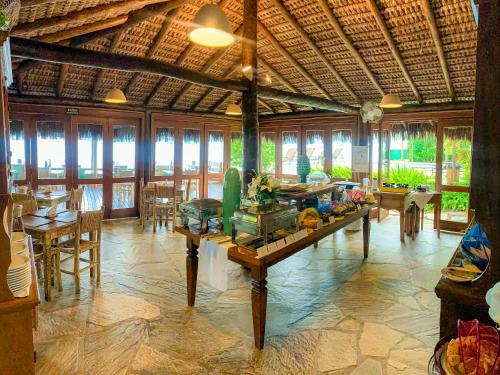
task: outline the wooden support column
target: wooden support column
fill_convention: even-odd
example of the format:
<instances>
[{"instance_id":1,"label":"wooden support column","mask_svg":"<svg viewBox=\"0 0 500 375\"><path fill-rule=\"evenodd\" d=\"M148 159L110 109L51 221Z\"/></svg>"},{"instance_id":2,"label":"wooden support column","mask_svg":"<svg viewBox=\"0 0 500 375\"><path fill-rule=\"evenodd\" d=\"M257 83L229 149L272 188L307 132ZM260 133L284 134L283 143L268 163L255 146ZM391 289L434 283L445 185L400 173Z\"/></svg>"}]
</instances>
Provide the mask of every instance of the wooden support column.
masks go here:
<instances>
[{"instance_id":1,"label":"wooden support column","mask_svg":"<svg viewBox=\"0 0 500 375\"><path fill-rule=\"evenodd\" d=\"M252 171L259 172L259 140L257 90L258 90L257 77L257 0L244 0L244 13L242 55L242 66L252 66L254 70L252 81L243 75L242 82L249 88L242 94L242 128L243 150L243 187L245 194L247 189L247 184L251 181Z\"/></svg>"},{"instance_id":2,"label":"wooden support column","mask_svg":"<svg viewBox=\"0 0 500 375\"><path fill-rule=\"evenodd\" d=\"M500 2L496 0L480 0L479 5L479 17L477 43L475 100L472 156L471 197L470 207L475 210L475 221L483 226L491 244L492 251L488 267L483 275L476 281L469 284L458 284L442 278L437 285L435 289L437 295L441 300L440 335L456 334L456 325L457 319L469 320L476 319L484 323L494 325L488 313L489 308L485 300L485 292L500 280L500 255L498 251L500 247L500 195L497 190L500 183L500 169L497 164L500 157L500 120L498 116L500 109L500 69L498 63L500 59L500 29L497 24L500 14Z\"/></svg>"}]
</instances>

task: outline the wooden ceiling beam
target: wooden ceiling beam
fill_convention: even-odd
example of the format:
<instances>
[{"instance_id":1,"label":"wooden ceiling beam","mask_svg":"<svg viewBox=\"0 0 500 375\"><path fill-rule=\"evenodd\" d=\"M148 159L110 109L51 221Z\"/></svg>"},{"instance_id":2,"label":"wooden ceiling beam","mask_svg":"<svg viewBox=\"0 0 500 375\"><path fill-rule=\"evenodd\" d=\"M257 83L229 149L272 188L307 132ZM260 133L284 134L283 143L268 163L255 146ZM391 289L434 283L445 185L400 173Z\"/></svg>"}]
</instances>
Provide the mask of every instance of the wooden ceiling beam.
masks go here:
<instances>
[{"instance_id":1,"label":"wooden ceiling beam","mask_svg":"<svg viewBox=\"0 0 500 375\"><path fill-rule=\"evenodd\" d=\"M280 0L269 0L274 7L278 9L280 13L294 29L302 38L306 42L307 46L313 50L316 55L323 63L344 89L359 103L361 102L361 99L347 83L328 59L321 50L314 42L292 14L287 10Z\"/></svg>"},{"instance_id":2,"label":"wooden ceiling beam","mask_svg":"<svg viewBox=\"0 0 500 375\"><path fill-rule=\"evenodd\" d=\"M276 77L280 82L282 84L289 90L293 92L298 92L298 90L287 80L268 63L261 57L257 56L258 61L258 65L260 65L272 75ZM292 111L296 110L294 106L293 106L288 103L283 103L286 107Z\"/></svg>"},{"instance_id":3,"label":"wooden ceiling beam","mask_svg":"<svg viewBox=\"0 0 500 375\"><path fill-rule=\"evenodd\" d=\"M95 79L93 87L91 96L92 100L96 100L98 99L98 95L99 89L102 83L106 70L102 69L100 70L99 70ZM109 53L114 54L115 54L122 39L123 33L125 32L120 32L122 33L117 33L114 37L110 47L109 49ZM115 78L116 80L116 75Z\"/></svg>"},{"instance_id":4,"label":"wooden ceiling beam","mask_svg":"<svg viewBox=\"0 0 500 375\"><path fill-rule=\"evenodd\" d=\"M231 94L233 93L228 91L211 106L209 110L210 113L214 113L216 109L220 106L231 96Z\"/></svg>"},{"instance_id":5,"label":"wooden ceiling beam","mask_svg":"<svg viewBox=\"0 0 500 375\"><path fill-rule=\"evenodd\" d=\"M450 97L454 102L456 98L453 86L450 77L445 57L442 43L437 26L436 22L431 5L428 0L421 0L421 7L425 17L428 23L433 41L435 46L441 68Z\"/></svg>"},{"instance_id":6,"label":"wooden ceiling beam","mask_svg":"<svg viewBox=\"0 0 500 375\"><path fill-rule=\"evenodd\" d=\"M69 65L67 64L62 64L60 68L60 71L56 89L56 93L57 97L61 97L69 70Z\"/></svg>"},{"instance_id":7,"label":"wooden ceiling beam","mask_svg":"<svg viewBox=\"0 0 500 375\"><path fill-rule=\"evenodd\" d=\"M49 34L47 34L33 38L33 39L46 42L52 43L70 39L76 37L93 32L121 25L125 23L128 19L128 15L122 15L116 17L88 24Z\"/></svg>"},{"instance_id":8,"label":"wooden ceiling beam","mask_svg":"<svg viewBox=\"0 0 500 375\"><path fill-rule=\"evenodd\" d=\"M265 108L273 113L275 113L275 112L274 108L261 98L258 98L257 100L259 104L263 106Z\"/></svg>"},{"instance_id":9,"label":"wooden ceiling beam","mask_svg":"<svg viewBox=\"0 0 500 375\"><path fill-rule=\"evenodd\" d=\"M335 31L342 41L345 47L347 48L358 64L377 90L383 96L385 93L372 72L351 41L344 31L329 5L327 0L318 0L319 4L321 7L324 13L333 27L334 31Z\"/></svg>"},{"instance_id":10,"label":"wooden ceiling beam","mask_svg":"<svg viewBox=\"0 0 500 375\"><path fill-rule=\"evenodd\" d=\"M208 88L202 96L191 106L191 110L196 111L197 108L201 102L212 93L214 89L212 88ZM241 61L240 63L239 61L234 64L228 69L226 71L223 76L227 79L236 71L240 69L241 67Z\"/></svg>"},{"instance_id":11,"label":"wooden ceiling beam","mask_svg":"<svg viewBox=\"0 0 500 375\"><path fill-rule=\"evenodd\" d=\"M393 56L400 68L407 82L414 94L418 102L420 103L422 102L422 98L413 80L408 71L398 50L386 25L378 8L375 0L367 0L368 7L369 7L383 35L386 42L390 49Z\"/></svg>"},{"instance_id":12,"label":"wooden ceiling beam","mask_svg":"<svg viewBox=\"0 0 500 375\"><path fill-rule=\"evenodd\" d=\"M155 37L150 48L148 50L145 57L153 59L159 49L169 30L178 12L178 7L167 14L166 18L164 21L160 30ZM131 89L137 82L140 76L140 73L135 73L131 79L128 83L125 89L125 95L129 94Z\"/></svg>"},{"instance_id":13,"label":"wooden ceiling beam","mask_svg":"<svg viewBox=\"0 0 500 375\"><path fill-rule=\"evenodd\" d=\"M247 86L238 81L223 79L181 67L177 65L159 62L139 57L124 55L116 55L104 52L76 48L41 42L22 38L12 37L10 41L12 56L39 60L52 63L77 65L105 69L111 69L119 71L140 72L164 76L204 86L239 92L247 90ZM349 113L359 113L356 108L331 100L324 99L296 93L291 93L280 90L259 86L258 91L259 97L306 106Z\"/></svg>"},{"instance_id":14,"label":"wooden ceiling beam","mask_svg":"<svg viewBox=\"0 0 500 375\"><path fill-rule=\"evenodd\" d=\"M295 67L295 69L299 71L301 75L305 78L324 96L328 99L333 99L331 95L321 86L319 82L312 77L302 66L279 42L267 29L261 22L258 22L258 31L263 34L266 40L268 40L271 45Z\"/></svg>"},{"instance_id":15,"label":"wooden ceiling beam","mask_svg":"<svg viewBox=\"0 0 500 375\"><path fill-rule=\"evenodd\" d=\"M163 3L167 0L133 0L131 1L124 1L111 3L83 9L83 10L71 12L69 14L47 18L39 19L35 21L17 25L11 32L11 36L21 36L25 34L35 33L39 33L45 29L61 27L64 27L70 24L81 23L86 23L90 20L99 19L105 19L110 14L114 14L121 11L125 13L142 8L148 5L160 3Z\"/></svg>"},{"instance_id":16,"label":"wooden ceiling beam","mask_svg":"<svg viewBox=\"0 0 500 375\"><path fill-rule=\"evenodd\" d=\"M230 45L220 49L210 57L208 61L204 64L200 70L201 73L207 73L234 45ZM169 103L168 108L173 108L183 97L187 93L191 87L192 84L186 83L178 93L174 97ZM242 25L240 25L234 33L236 37L241 36L242 30Z\"/></svg>"},{"instance_id":17,"label":"wooden ceiling beam","mask_svg":"<svg viewBox=\"0 0 500 375\"><path fill-rule=\"evenodd\" d=\"M128 18L125 23L105 29L92 32L76 37L71 40L71 46L76 47L82 46L83 44L91 42L99 38L110 36L133 27L142 22L150 18L159 14L163 14L184 4L186 0L170 0L167 4L163 3L149 5L137 10L132 11L128 14ZM23 61L15 72L15 74L20 74L40 66L43 62L31 60Z\"/></svg>"}]
</instances>

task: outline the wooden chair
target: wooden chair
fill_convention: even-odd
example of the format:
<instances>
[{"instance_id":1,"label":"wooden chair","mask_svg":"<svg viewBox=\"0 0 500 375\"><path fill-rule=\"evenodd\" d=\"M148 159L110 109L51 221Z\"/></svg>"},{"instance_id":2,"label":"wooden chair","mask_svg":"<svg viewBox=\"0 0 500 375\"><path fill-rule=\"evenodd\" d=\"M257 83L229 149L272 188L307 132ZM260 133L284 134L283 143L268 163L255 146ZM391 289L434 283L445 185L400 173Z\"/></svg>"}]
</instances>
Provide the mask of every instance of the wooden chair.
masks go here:
<instances>
[{"instance_id":1,"label":"wooden chair","mask_svg":"<svg viewBox=\"0 0 500 375\"><path fill-rule=\"evenodd\" d=\"M84 185L83 187L76 189L72 189L70 195L68 206L70 210L82 210L83 206L82 205L84 193Z\"/></svg>"},{"instance_id":2,"label":"wooden chair","mask_svg":"<svg viewBox=\"0 0 500 375\"><path fill-rule=\"evenodd\" d=\"M38 209L38 204L35 197L31 192L24 197L24 199L16 199L15 202L18 205L22 206L22 210L21 215L25 215L35 213Z\"/></svg>"},{"instance_id":3,"label":"wooden chair","mask_svg":"<svg viewBox=\"0 0 500 375\"><path fill-rule=\"evenodd\" d=\"M58 244L52 247L52 251L56 254L56 272L61 272L75 276L75 293L80 293L80 273L89 269L91 278L95 278L97 286L100 281L100 262L101 240L102 223L104 211L103 206L101 210L84 212L78 211L74 238ZM60 264L73 258L73 271L69 271L61 269ZM68 254L71 256L61 259L61 253ZM80 268L80 262L88 263L86 267ZM81 254L86 253L90 254L88 258L81 257ZM86 238L85 234L88 234L88 239Z\"/></svg>"},{"instance_id":4,"label":"wooden chair","mask_svg":"<svg viewBox=\"0 0 500 375\"><path fill-rule=\"evenodd\" d=\"M22 205L18 203L14 203L13 206L13 215L12 213L13 219L13 231L25 232L24 231L24 226L22 218L23 211L23 207Z\"/></svg>"},{"instance_id":5,"label":"wooden chair","mask_svg":"<svg viewBox=\"0 0 500 375\"><path fill-rule=\"evenodd\" d=\"M146 220L152 216L153 212L154 189L155 183L148 182L146 186L142 177L140 183L140 200L139 204L140 216L140 224L144 231Z\"/></svg>"},{"instance_id":6,"label":"wooden chair","mask_svg":"<svg viewBox=\"0 0 500 375\"><path fill-rule=\"evenodd\" d=\"M153 232L156 232L157 221L161 225L164 218L165 222L165 227L167 227L170 214L172 214L172 231L174 231L175 223L176 211L176 207L175 186L167 185L155 185L155 189L153 203Z\"/></svg>"}]
</instances>

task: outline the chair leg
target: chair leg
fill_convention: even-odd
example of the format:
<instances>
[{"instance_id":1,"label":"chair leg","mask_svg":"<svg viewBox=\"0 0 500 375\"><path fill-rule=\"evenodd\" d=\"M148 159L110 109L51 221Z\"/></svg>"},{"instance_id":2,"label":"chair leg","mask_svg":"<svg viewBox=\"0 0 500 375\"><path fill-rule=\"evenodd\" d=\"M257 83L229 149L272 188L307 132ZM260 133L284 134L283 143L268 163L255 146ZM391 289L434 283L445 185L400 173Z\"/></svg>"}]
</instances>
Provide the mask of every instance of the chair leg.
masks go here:
<instances>
[{"instance_id":1,"label":"chair leg","mask_svg":"<svg viewBox=\"0 0 500 375\"><path fill-rule=\"evenodd\" d=\"M96 282L98 286L100 282L101 266L101 265L100 246L100 245L96 247L94 257L95 255L96 278Z\"/></svg>"},{"instance_id":2,"label":"chair leg","mask_svg":"<svg viewBox=\"0 0 500 375\"><path fill-rule=\"evenodd\" d=\"M57 287L59 292L62 292L63 289L62 284L62 276L60 264L60 252L56 252L58 253L54 254L55 262L54 261L55 266L54 273L55 273L54 277L56 281Z\"/></svg>"},{"instance_id":3,"label":"chair leg","mask_svg":"<svg viewBox=\"0 0 500 375\"><path fill-rule=\"evenodd\" d=\"M154 234L156 232L157 218L157 211L156 204L153 203L153 230Z\"/></svg>"},{"instance_id":4,"label":"chair leg","mask_svg":"<svg viewBox=\"0 0 500 375\"><path fill-rule=\"evenodd\" d=\"M89 252L89 256L91 264L95 265L95 254L94 249L90 249ZM90 277L93 278L95 277L95 267L92 267L89 269Z\"/></svg>"},{"instance_id":5,"label":"chair leg","mask_svg":"<svg viewBox=\"0 0 500 375\"><path fill-rule=\"evenodd\" d=\"M80 293L80 267L79 260L80 254L79 254L75 252L74 255L74 267L75 287L75 293L78 294Z\"/></svg>"}]
</instances>

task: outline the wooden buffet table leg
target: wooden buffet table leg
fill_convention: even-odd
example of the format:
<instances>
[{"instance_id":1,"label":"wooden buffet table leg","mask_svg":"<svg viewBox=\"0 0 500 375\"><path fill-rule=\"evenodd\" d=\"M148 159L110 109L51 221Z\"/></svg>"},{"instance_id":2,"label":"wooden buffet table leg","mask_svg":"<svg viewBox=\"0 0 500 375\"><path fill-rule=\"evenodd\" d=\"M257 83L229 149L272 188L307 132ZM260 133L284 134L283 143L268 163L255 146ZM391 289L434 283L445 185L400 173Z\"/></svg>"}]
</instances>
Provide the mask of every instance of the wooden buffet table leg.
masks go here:
<instances>
[{"instance_id":1,"label":"wooden buffet table leg","mask_svg":"<svg viewBox=\"0 0 500 375\"><path fill-rule=\"evenodd\" d=\"M254 338L255 346L259 349L263 349L264 345L266 320L267 300L267 288L266 286L267 268L262 267L260 268L252 268L251 272L252 282L251 301L252 299L252 311L254 334Z\"/></svg>"},{"instance_id":2,"label":"wooden buffet table leg","mask_svg":"<svg viewBox=\"0 0 500 375\"><path fill-rule=\"evenodd\" d=\"M405 243L404 235L405 237L405 210L403 209L401 210L400 211L400 238L401 242Z\"/></svg>"},{"instance_id":3,"label":"wooden buffet table leg","mask_svg":"<svg viewBox=\"0 0 500 375\"><path fill-rule=\"evenodd\" d=\"M197 280L198 264L198 246L194 244L192 240L188 236L187 241L187 247L186 268L188 305L193 307L195 303L196 291Z\"/></svg>"},{"instance_id":4,"label":"wooden buffet table leg","mask_svg":"<svg viewBox=\"0 0 500 375\"><path fill-rule=\"evenodd\" d=\"M367 215L363 216L363 242L364 258L367 258L369 254L369 250L370 232L370 210Z\"/></svg>"},{"instance_id":5,"label":"wooden buffet table leg","mask_svg":"<svg viewBox=\"0 0 500 375\"><path fill-rule=\"evenodd\" d=\"M439 240L440 236L440 226L441 208L441 203L435 205L436 209L436 218L435 216L436 223L437 237Z\"/></svg>"},{"instance_id":6,"label":"wooden buffet table leg","mask_svg":"<svg viewBox=\"0 0 500 375\"><path fill-rule=\"evenodd\" d=\"M42 238L43 251L44 259L44 292L46 301L51 301L51 290L52 268L52 255L50 250L51 244L51 238L48 232Z\"/></svg>"}]
</instances>

